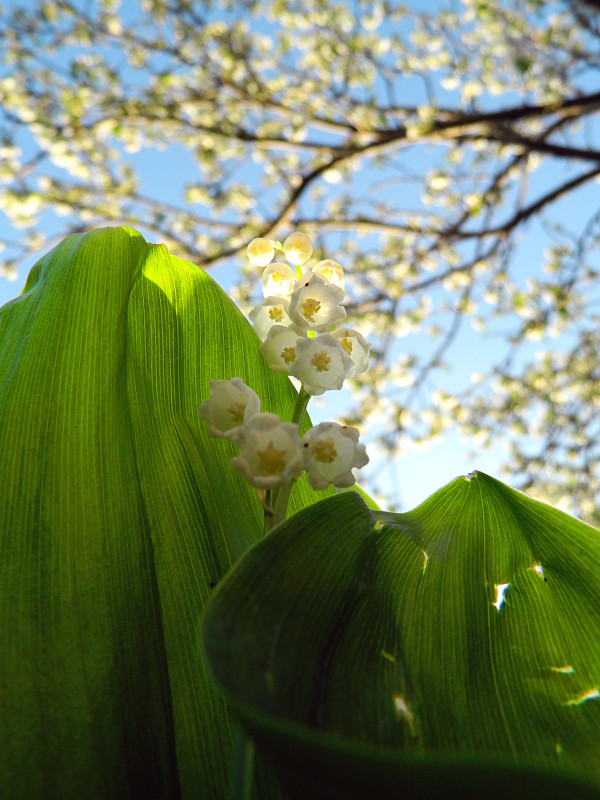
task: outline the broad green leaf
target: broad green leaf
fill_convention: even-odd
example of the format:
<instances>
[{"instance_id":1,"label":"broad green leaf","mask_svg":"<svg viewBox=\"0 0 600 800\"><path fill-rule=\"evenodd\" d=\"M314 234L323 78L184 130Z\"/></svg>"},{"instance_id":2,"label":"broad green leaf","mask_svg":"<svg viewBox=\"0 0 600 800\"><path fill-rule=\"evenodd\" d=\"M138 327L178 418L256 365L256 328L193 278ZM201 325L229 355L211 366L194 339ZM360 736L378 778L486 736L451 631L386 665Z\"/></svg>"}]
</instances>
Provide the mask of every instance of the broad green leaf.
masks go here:
<instances>
[{"instance_id":1,"label":"broad green leaf","mask_svg":"<svg viewBox=\"0 0 600 800\"><path fill-rule=\"evenodd\" d=\"M0 309L0 647L0 795L6 799L90 798L225 798L233 734L223 698L205 672L198 641L199 618L213 587L247 548L262 537L262 509L254 491L228 465L235 448L226 441L211 439L197 413L211 379L241 377L260 394L264 408L290 420L296 393L287 378L271 373L258 350L258 339L241 313L207 274L125 227L70 236L34 266L21 296ZM320 498L301 480L292 500L297 509Z\"/></svg>"},{"instance_id":2,"label":"broad green leaf","mask_svg":"<svg viewBox=\"0 0 600 800\"><path fill-rule=\"evenodd\" d=\"M370 511L357 494L350 492L326 499L290 519L245 555L216 592L203 620L204 646L212 669L256 743L272 760L293 798L436 797L600 798L600 532L481 473L454 481L412 512L397 515ZM498 589L505 584L502 603Z\"/></svg>"}]
</instances>

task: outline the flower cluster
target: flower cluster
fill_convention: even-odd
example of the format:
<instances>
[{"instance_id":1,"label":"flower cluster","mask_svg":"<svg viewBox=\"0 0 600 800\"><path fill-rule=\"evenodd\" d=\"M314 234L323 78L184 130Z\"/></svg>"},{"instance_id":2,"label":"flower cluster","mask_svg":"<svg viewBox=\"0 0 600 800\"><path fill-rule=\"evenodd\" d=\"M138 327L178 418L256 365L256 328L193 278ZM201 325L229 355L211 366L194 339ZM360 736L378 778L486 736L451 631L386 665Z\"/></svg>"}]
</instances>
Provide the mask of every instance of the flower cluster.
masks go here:
<instances>
[{"instance_id":1,"label":"flower cluster","mask_svg":"<svg viewBox=\"0 0 600 800\"><path fill-rule=\"evenodd\" d=\"M232 459L232 464L255 486L262 489L271 489L294 480L305 470L314 489L324 489L330 484L341 487L353 485L355 480L351 470L365 465L368 461L364 445L358 443L358 429L328 422L310 428L300 439L298 423L282 422L276 414L260 412L260 398L237 377L230 380L210 380L210 397L200 406L200 416L209 423L209 430L212 435L231 440L240 447L240 454Z\"/></svg>"},{"instance_id":2,"label":"flower cluster","mask_svg":"<svg viewBox=\"0 0 600 800\"><path fill-rule=\"evenodd\" d=\"M360 333L345 327L329 330L347 316L342 303L345 294L343 270L340 265L330 259L319 261L306 271L295 273L289 264L273 261L275 250L272 242L264 239L254 239L247 248L252 264L265 268L263 274L263 291L265 298L249 314L256 331L263 342L260 349L273 370L293 376L301 381L306 391L312 395L319 395L330 389L341 389L345 379L367 370L370 346ZM297 268L307 263L312 253L312 242L306 234L296 232L287 238L281 248L289 262Z\"/></svg>"},{"instance_id":3,"label":"flower cluster","mask_svg":"<svg viewBox=\"0 0 600 800\"><path fill-rule=\"evenodd\" d=\"M331 259L316 262L306 270L313 249L310 237L297 231L287 238L283 245L263 239L252 240L247 251L252 264L263 268L263 290L265 299L254 308L249 315L262 341L260 349L273 371L293 376L302 383L292 422L282 422L276 414L261 412L259 396L238 377L227 380L210 380L210 397L202 403L199 414L208 424L211 435L233 441L241 451L231 462L253 485L267 493L266 510L274 516L275 524L283 518L292 483L304 470L313 489L323 489L332 484L339 487L349 487L356 482L352 470L368 464L365 446L359 443L358 429L331 422L321 423L311 428L300 438L299 427L310 396L341 388L344 380L367 370L370 346L359 332L345 327L334 328L347 315L342 303L345 294L343 269ZM282 251L289 263L273 262L276 249ZM274 512L279 497L285 497L284 507Z\"/></svg>"}]
</instances>

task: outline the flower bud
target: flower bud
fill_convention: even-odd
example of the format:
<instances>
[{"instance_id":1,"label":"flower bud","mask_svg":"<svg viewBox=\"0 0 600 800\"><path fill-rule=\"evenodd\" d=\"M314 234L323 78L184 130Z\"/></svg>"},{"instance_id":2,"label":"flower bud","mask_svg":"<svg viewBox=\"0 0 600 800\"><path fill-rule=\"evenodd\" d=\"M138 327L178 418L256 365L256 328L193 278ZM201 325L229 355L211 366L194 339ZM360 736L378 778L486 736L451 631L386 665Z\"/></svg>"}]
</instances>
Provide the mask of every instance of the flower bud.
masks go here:
<instances>
[{"instance_id":1,"label":"flower bud","mask_svg":"<svg viewBox=\"0 0 600 800\"><path fill-rule=\"evenodd\" d=\"M287 237L284 243L284 249L285 255L288 261L296 266L301 265L309 259L313 252L312 242L309 236L301 232L296 232Z\"/></svg>"},{"instance_id":2,"label":"flower bud","mask_svg":"<svg viewBox=\"0 0 600 800\"><path fill-rule=\"evenodd\" d=\"M256 238L251 241L247 247L247 254L252 264L259 267L265 267L271 262L274 256L274 249L272 244L269 240L262 238Z\"/></svg>"}]
</instances>

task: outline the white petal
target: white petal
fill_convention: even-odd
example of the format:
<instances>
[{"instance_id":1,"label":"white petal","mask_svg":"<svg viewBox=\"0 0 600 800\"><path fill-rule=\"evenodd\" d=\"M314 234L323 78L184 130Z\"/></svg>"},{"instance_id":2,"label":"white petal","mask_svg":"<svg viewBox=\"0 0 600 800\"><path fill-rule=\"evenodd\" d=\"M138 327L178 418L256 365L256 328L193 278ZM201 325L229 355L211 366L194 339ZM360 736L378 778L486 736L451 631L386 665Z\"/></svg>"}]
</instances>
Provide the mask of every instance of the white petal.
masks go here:
<instances>
[{"instance_id":1,"label":"white petal","mask_svg":"<svg viewBox=\"0 0 600 800\"><path fill-rule=\"evenodd\" d=\"M314 489L321 489L330 484L340 487L348 487L356 482L351 470L365 465L368 461L364 445L358 443L359 433L357 429L332 422L326 422L311 428L304 436L302 440L302 446L304 453L304 462L309 481Z\"/></svg>"},{"instance_id":2,"label":"white petal","mask_svg":"<svg viewBox=\"0 0 600 800\"><path fill-rule=\"evenodd\" d=\"M336 286L343 291L345 290L345 283L343 269L338 263L330 259L327 259L320 261L312 267L312 272L323 275L331 284Z\"/></svg>"},{"instance_id":3,"label":"white petal","mask_svg":"<svg viewBox=\"0 0 600 800\"><path fill-rule=\"evenodd\" d=\"M296 358L296 347L299 340L307 338L303 335L298 334L294 328L280 325L273 325L270 329L264 342L261 344L260 349L273 371L291 375L292 365Z\"/></svg>"},{"instance_id":4,"label":"white petal","mask_svg":"<svg viewBox=\"0 0 600 800\"><path fill-rule=\"evenodd\" d=\"M365 340L361 334L351 329L345 328L338 328L331 334L339 339L345 351L353 361L353 366L347 377L351 378L366 371L369 364L369 353L371 348L371 344Z\"/></svg>"},{"instance_id":5,"label":"white petal","mask_svg":"<svg viewBox=\"0 0 600 800\"><path fill-rule=\"evenodd\" d=\"M288 297L293 290L297 276L288 264L281 262L275 262L268 265L264 271L262 276L263 288L263 293L265 297Z\"/></svg>"},{"instance_id":6,"label":"white petal","mask_svg":"<svg viewBox=\"0 0 600 800\"><path fill-rule=\"evenodd\" d=\"M353 367L353 362L344 351L340 341L330 334L326 333L317 336L313 339L308 338L297 342L296 349L296 358L291 368L291 374L303 382L306 391L313 395L319 395L330 389L341 389L348 372Z\"/></svg>"},{"instance_id":7,"label":"white petal","mask_svg":"<svg viewBox=\"0 0 600 800\"><path fill-rule=\"evenodd\" d=\"M211 380L209 384L210 397L201 404L199 411L200 417L209 423L209 433L218 438L231 438L231 432L242 426L251 417L260 412L260 397L238 377L228 380Z\"/></svg>"},{"instance_id":8,"label":"white petal","mask_svg":"<svg viewBox=\"0 0 600 800\"><path fill-rule=\"evenodd\" d=\"M334 323L346 317L345 309L340 304L344 296L343 291L338 287L333 285L323 276L315 273L296 282L295 288L290 298L289 313L295 324L307 330L313 330L317 332L324 332Z\"/></svg>"},{"instance_id":9,"label":"white petal","mask_svg":"<svg viewBox=\"0 0 600 800\"><path fill-rule=\"evenodd\" d=\"M259 337L264 340L273 325L282 325L287 326L293 324L289 314L289 301L281 297L267 297L249 312L249 317Z\"/></svg>"},{"instance_id":10,"label":"white petal","mask_svg":"<svg viewBox=\"0 0 600 800\"><path fill-rule=\"evenodd\" d=\"M290 423L282 423L276 414L262 413L253 416L244 427L243 434L237 440L241 450L240 454L231 460L232 465L242 472L249 482L260 488L270 488L292 480L303 468L303 456L301 451L297 425Z\"/></svg>"}]
</instances>

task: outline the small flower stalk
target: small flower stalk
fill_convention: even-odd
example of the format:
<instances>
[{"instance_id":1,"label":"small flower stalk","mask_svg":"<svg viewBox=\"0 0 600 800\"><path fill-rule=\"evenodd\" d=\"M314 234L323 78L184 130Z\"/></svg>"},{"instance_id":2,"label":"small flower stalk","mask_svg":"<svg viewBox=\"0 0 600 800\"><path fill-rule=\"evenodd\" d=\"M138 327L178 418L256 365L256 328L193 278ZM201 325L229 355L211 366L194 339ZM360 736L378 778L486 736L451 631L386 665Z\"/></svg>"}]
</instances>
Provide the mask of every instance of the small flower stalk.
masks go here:
<instances>
[{"instance_id":1,"label":"small flower stalk","mask_svg":"<svg viewBox=\"0 0 600 800\"><path fill-rule=\"evenodd\" d=\"M311 428L300 438L299 428L310 397L342 388L344 381L367 370L370 345L358 331L336 325L347 317L344 306L345 282L342 266L330 259L310 262L313 251L312 241L306 234L297 231L288 236L283 245L263 238L254 239L247 247L249 261L262 269L263 300L251 310L249 317L261 341L260 350L272 370L296 378L301 384L292 422L282 422L276 414L261 411L259 396L239 378L209 382L210 397L200 405L200 416L209 424L209 434L235 442L241 451L230 462L257 490L265 508L265 533L285 519L292 484L305 472L312 489L321 490L329 486L348 487L356 483L353 470L363 468L369 461L365 446L359 443L359 430L333 422L321 423ZM276 251L281 251L289 263L274 260Z\"/></svg>"}]
</instances>

